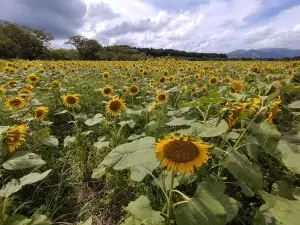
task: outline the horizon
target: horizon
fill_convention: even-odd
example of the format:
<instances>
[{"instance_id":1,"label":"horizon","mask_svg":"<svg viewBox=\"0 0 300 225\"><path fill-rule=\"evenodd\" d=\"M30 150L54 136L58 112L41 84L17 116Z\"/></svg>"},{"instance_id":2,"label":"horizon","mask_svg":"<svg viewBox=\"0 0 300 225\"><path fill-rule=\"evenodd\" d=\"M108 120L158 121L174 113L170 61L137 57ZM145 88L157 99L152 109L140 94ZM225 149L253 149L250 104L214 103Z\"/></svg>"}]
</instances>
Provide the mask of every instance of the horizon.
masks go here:
<instances>
[{"instance_id":1,"label":"horizon","mask_svg":"<svg viewBox=\"0 0 300 225\"><path fill-rule=\"evenodd\" d=\"M51 32L55 38L52 47L57 48L71 48L71 45L64 44L70 35L80 35L97 40L101 45L126 45L141 48L154 48L173 49L190 52L204 52L227 53L241 49L246 50L266 48L285 48L298 51L300 43L300 2L295 0L278 0L274 1L260 0L251 0L244 2L237 0L181 0L169 1L147 0L133 0L129 2L124 2L120 0L74 0L66 1L52 0L44 3L38 0L31 0L24 2L20 0L4 0L0 12L0 18L11 22L25 25Z\"/></svg>"}]
</instances>

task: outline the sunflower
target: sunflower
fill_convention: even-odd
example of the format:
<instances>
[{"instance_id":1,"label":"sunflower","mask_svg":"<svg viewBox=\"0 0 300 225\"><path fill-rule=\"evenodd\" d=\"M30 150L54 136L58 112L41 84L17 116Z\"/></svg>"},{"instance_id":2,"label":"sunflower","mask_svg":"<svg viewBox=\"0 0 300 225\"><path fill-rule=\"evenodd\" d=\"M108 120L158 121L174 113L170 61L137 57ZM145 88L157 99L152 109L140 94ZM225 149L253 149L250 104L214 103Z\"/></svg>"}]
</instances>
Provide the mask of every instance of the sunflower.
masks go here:
<instances>
[{"instance_id":1,"label":"sunflower","mask_svg":"<svg viewBox=\"0 0 300 225\"><path fill-rule=\"evenodd\" d=\"M103 74L102 72L102 77L104 80L108 80L110 76L110 73L108 72L104 72Z\"/></svg>"},{"instance_id":2,"label":"sunflower","mask_svg":"<svg viewBox=\"0 0 300 225\"><path fill-rule=\"evenodd\" d=\"M0 87L0 96L5 94L6 93L6 89L2 87Z\"/></svg>"},{"instance_id":3,"label":"sunflower","mask_svg":"<svg viewBox=\"0 0 300 225\"><path fill-rule=\"evenodd\" d=\"M246 108L248 105L248 103L240 103L236 106L231 110L230 110L228 115L226 119L225 120L229 129L230 128L236 123L238 119L241 115L243 113L247 112L247 108Z\"/></svg>"},{"instance_id":4,"label":"sunflower","mask_svg":"<svg viewBox=\"0 0 300 225\"><path fill-rule=\"evenodd\" d=\"M35 109L35 113L34 118L36 120L40 120L40 121L45 119L46 116L48 112L48 108L44 107L37 107L39 108Z\"/></svg>"},{"instance_id":5,"label":"sunflower","mask_svg":"<svg viewBox=\"0 0 300 225\"><path fill-rule=\"evenodd\" d=\"M132 80L134 82L136 82L138 79L138 77L133 77Z\"/></svg>"},{"instance_id":6,"label":"sunflower","mask_svg":"<svg viewBox=\"0 0 300 225\"><path fill-rule=\"evenodd\" d=\"M145 69L142 74L146 76L148 73Z\"/></svg>"},{"instance_id":7,"label":"sunflower","mask_svg":"<svg viewBox=\"0 0 300 225\"><path fill-rule=\"evenodd\" d=\"M163 73L164 76L168 76L169 72L168 71L164 71L164 75Z\"/></svg>"},{"instance_id":8,"label":"sunflower","mask_svg":"<svg viewBox=\"0 0 300 225\"><path fill-rule=\"evenodd\" d=\"M279 106L281 103L281 99L279 95L279 98L273 102L273 106L271 112L269 112L267 119L266 118L265 122L272 122L273 118L275 117L279 110Z\"/></svg>"},{"instance_id":9,"label":"sunflower","mask_svg":"<svg viewBox=\"0 0 300 225\"><path fill-rule=\"evenodd\" d=\"M20 126L15 126L13 127L9 130L7 135L8 147L11 153L15 151L20 145L21 140L22 141L25 141L25 125L18 125Z\"/></svg>"},{"instance_id":10,"label":"sunflower","mask_svg":"<svg viewBox=\"0 0 300 225\"><path fill-rule=\"evenodd\" d=\"M159 80L160 83L164 83L166 81L166 77L164 76L162 76Z\"/></svg>"},{"instance_id":11,"label":"sunflower","mask_svg":"<svg viewBox=\"0 0 300 225\"><path fill-rule=\"evenodd\" d=\"M200 80L201 76L199 73L194 76L196 80Z\"/></svg>"},{"instance_id":12,"label":"sunflower","mask_svg":"<svg viewBox=\"0 0 300 225\"><path fill-rule=\"evenodd\" d=\"M112 87L107 85L108 86L105 86L102 90L102 95L105 97L111 96L111 95L113 92L113 88Z\"/></svg>"},{"instance_id":13,"label":"sunflower","mask_svg":"<svg viewBox=\"0 0 300 225\"><path fill-rule=\"evenodd\" d=\"M130 94L132 95L136 95L137 94L139 90L138 91L138 87L137 87L134 85L130 87L129 90Z\"/></svg>"},{"instance_id":14,"label":"sunflower","mask_svg":"<svg viewBox=\"0 0 300 225\"><path fill-rule=\"evenodd\" d=\"M170 76L169 79L170 82L172 82L176 79L175 78L174 76Z\"/></svg>"},{"instance_id":15,"label":"sunflower","mask_svg":"<svg viewBox=\"0 0 300 225\"><path fill-rule=\"evenodd\" d=\"M64 95L62 96L63 104L67 107L74 107L74 106L78 105L80 100L79 99L76 95Z\"/></svg>"},{"instance_id":16,"label":"sunflower","mask_svg":"<svg viewBox=\"0 0 300 225\"><path fill-rule=\"evenodd\" d=\"M24 98L20 97L17 96L17 97L9 99L6 100L4 104L4 107L11 110L17 110L25 107L26 106L26 102Z\"/></svg>"},{"instance_id":17,"label":"sunflower","mask_svg":"<svg viewBox=\"0 0 300 225\"><path fill-rule=\"evenodd\" d=\"M59 89L60 88L60 84L58 80L54 80L52 83L52 88L55 89Z\"/></svg>"},{"instance_id":18,"label":"sunflower","mask_svg":"<svg viewBox=\"0 0 300 225\"><path fill-rule=\"evenodd\" d=\"M168 95L162 92L158 93L156 97L156 101L161 104L163 104L167 102L168 100Z\"/></svg>"},{"instance_id":19,"label":"sunflower","mask_svg":"<svg viewBox=\"0 0 300 225\"><path fill-rule=\"evenodd\" d=\"M194 173L194 166L198 169L202 166L202 164L206 163L210 157L207 149L211 148L212 146L204 144L202 141L193 141L187 136L183 137L175 136L167 137L163 140L158 141L156 144L156 156L159 161L161 161L161 167L163 168L167 166L168 170L180 172L183 174L186 173Z\"/></svg>"},{"instance_id":20,"label":"sunflower","mask_svg":"<svg viewBox=\"0 0 300 225\"><path fill-rule=\"evenodd\" d=\"M17 81L15 80L11 80L13 81L9 81L8 84L7 82L8 88L13 88L17 85Z\"/></svg>"},{"instance_id":21,"label":"sunflower","mask_svg":"<svg viewBox=\"0 0 300 225\"><path fill-rule=\"evenodd\" d=\"M202 87L202 89L201 89L203 94L205 95L207 92L207 87Z\"/></svg>"},{"instance_id":22,"label":"sunflower","mask_svg":"<svg viewBox=\"0 0 300 225\"><path fill-rule=\"evenodd\" d=\"M30 74L27 76L27 80L32 83L37 83L39 79L35 74Z\"/></svg>"},{"instance_id":23,"label":"sunflower","mask_svg":"<svg viewBox=\"0 0 300 225\"><path fill-rule=\"evenodd\" d=\"M240 81L236 80L235 80L231 82L231 89L233 93L238 93L243 89L243 85Z\"/></svg>"},{"instance_id":24,"label":"sunflower","mask_svg":"<svg viewBox=\"0 0 300 225\"><path fill-rule=\"evenodd\" d=\"M211 76L209 79L208 83L210 84L208 85L215 86L218 82L218 78L215 76Z\"/></svg>"},{"instance_id":25,"label":"sunflower","mask_svg":"<svg viewBox=\"0 0 300 225\"><path fill-rule=\"evenodd\" d=\"M106 107L106 111L108 115L109 114L114 117L115 117L119 114L125 109L126 105L123 99L118 97L114 97L111 101L107 103Z\"/></svg>"},{"instance_id":26,"label":"sunflower","mask_svg":"<svg viewBox=\"0 0 300 225\"><path fill-rule=\"evenodd\" d=\"M30 89L24 88L22 89L19 91L18 90L18 95L20 95L20 97L26 100L29 100L31 98L30 94L31 96L32 92Z\"/></svg>"}]
</instances>

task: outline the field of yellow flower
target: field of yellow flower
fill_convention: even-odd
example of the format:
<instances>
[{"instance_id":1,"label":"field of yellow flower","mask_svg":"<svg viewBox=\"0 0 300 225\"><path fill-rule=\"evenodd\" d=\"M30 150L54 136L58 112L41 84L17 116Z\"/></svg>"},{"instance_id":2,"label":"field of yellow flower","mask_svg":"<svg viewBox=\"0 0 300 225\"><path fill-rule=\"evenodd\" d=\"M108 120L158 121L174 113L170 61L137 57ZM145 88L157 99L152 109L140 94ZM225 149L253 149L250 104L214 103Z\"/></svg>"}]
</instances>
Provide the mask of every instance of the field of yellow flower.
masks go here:
<instances>
[{"instance_id":1,"label":"field of yellow flower","mask_svg":"<svg viewBox=\"0 0 300 225\"><path fill-rule=\"evenodd\" d=\"M41 225L54 224L72 224L93 225L97 224L148 225L198 225L253 224L257 225L276 224L296 225L300 219L300 146L300 61L275 62L252 61L220 62L194 62L166 58L135 62L103 61L0 61L0 164L0 225L23 224Z\"/></svg>"}]
</instances>

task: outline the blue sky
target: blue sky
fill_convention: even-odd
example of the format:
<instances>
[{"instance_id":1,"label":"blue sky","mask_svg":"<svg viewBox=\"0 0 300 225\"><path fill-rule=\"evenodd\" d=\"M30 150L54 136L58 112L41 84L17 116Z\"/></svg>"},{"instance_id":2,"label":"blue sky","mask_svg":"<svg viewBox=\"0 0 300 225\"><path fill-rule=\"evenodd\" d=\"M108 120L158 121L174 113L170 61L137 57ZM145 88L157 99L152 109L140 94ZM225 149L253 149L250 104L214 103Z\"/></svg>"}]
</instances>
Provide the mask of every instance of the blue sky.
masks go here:
<instances>
[{"instance_id":1,"label":"blue sky","mask_svg":"<svg viewBox=\"0 0 300 225\"><path fill-rule=\"evenodd\" d=\"M190 51L205 52L229 52L237 49L266 48L280 47L294 49L300 49L300 0L127 0L70 0L66 1L56 0L41 1L37 0L1 0L5 2L0 9L0 18L6 20L48 30L54 34L56 39L53 43L53 47L70 47L63 44L70 35L79 34L96 39L103 45L124 44L141 47L168 48Z\"/></svg>"}]
</instances>

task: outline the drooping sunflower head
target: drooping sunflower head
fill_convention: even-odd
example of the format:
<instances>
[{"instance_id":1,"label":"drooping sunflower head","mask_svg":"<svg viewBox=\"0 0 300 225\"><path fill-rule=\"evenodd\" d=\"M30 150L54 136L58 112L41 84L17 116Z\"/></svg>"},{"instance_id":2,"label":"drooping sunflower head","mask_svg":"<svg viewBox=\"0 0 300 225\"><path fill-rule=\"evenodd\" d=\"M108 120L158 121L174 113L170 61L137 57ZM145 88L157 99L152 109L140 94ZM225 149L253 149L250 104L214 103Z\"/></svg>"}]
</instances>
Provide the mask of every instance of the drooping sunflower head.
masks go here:
<instances>
[{"instance_id":1,"label":"drooping sunflower head","mask_svg":"<svg viewBox=\"0 0 300 225\"><path fill-rule=\"evenodd\" d=\"M214 86L218 83L218 77L215 76L211 76L208 81L209 85Z\"/></svg>"},{"instance_id":2,"label":"drooping sunflower head","mask_svg":"<svg viewBox=\"0 0 300 225\"><path fill-rule=\"evenodd\" d=\"M12 80L7 83L8 88L13 88L17 85L17 81L16 80Z\"/></svg>"},{"instance_id":3,"label":"drooping sunflower head","mask_svg":"<svg viewBox=\"0 0 300 225\"><path fill-rule=\"evenodd\" d=\"M104 72L103 74L102 72L102 77L104 80L108 80L110 76L110 73L108 72Z\"/></svg>"},{"instance_id":4,"label":"drooping sunflower head","mask_svg":"<svg viewBox=\"0 0 300 225\"><path fill-rule=\"evenodd\" d=\"M22 141L25 141L25 125L17 125L19 126L15 126L10 129L7 134L7 139L8 147L11 153L15 151L20 145L21 140Z\"/></svg>"},{"instance_id":5,"label":"drooping sunflower head","mask_svg":"<svg viewBox=\"0 0 300 225\"><path fill-rule=\"evenodd\" d=\"M157 94L156 97L156 101L161 104L163 104L167 102L168 100L168 95L166 93L162 92L161 92Z\"/></svg>"},{"instance_id":6,"label":"drooping sunflower head","mask_svg":"<svg viewBox=\"0 0 300 225\"><path fill-rule=\"evenodd\" d=\"M44 120L47 115L48 111L48 108L44 107L38 107L37 109L36 107L34 114L34 119L36 120L40 120L38 121Z\"/></svg>"},{"instance_id":7,"label":"drooping sunflower head","mask_svg":"<svg viewBox=\"0 0 300 225\"><path fill-rule=\"evenodd\" d=\"M277 114L279 110L279 106L281 103L281 98L280 96L272 103L272 107L271 112L269 112L267 119L266 118L265 122L272 122L273 119Z\"/></svg>"},{"instance_id":8,"label":"drooping sunflower head","mask_svg":"<svg viewBox=\"0 0 300 225\"><path fill-rule=\"evenodd\" d=\"M129 90L130 94L132 95L136 95L137 94L139 90L137 86L134 85L130 87Z\"/></svg>"},{"instance_id":9,"label":"drooping sunflower head","mask_svg":"<svg viewBox=\"0 0 300 225\"><path fill-rule=\"evenodd\" d=\"M37 83L39 79L35 74L30 74L27 76L27 80L31 83Z\"/></svg>"},{"instance_id":10,"label":"drooping sunflower head","mask_svg":"<svg viewBox=\"0 0 300 225\"><path fill-rule=\"evenodd\" d=\"M17 96L17 97L9 99L6 100L4 104L4 107L11 110L16 110L24 108L26 105L26 100L24 98Z\"/></svg>"},{"instance_id":11,"label":"drooping sunflower head","mask_svg":"<svg viewBox=\"0 0 300 225\"><path fill-rule=\"evenodd\" d=\"M105 97L111 96L111 95L113 92L113 88L110 86L105 86L102 90L102 95Z\"/></svg>"},{"instance_id":12,"label":"drooping sunflower head","mask_svg":"<svg viewBox=\"0 0 300 225\"><path fill-rule=\"evenodd\" d=\"M60 88L60 84L58 80L54 80L52 83L52 88L55 89L59 89Z\"/></svg>"},{"instance_id":13,"label":"drooping sunflower head","mask_svg":"<svg viewBox=\"0 0 300 225\"><path fill-rule=\"evenodd\" d=\"M183 137L175 136L170 137L165 137L165 139L161 140L156 143L156 156L159 161L161 161L161 167L167 167L168 170L180 172L183 174L188 173L194 173L194 168L199 168L208 161L209 157L210 159L209 153L207 150L213 146L204 144L202 141L193 141L187 136Z\"/></svg>"},{"instance_id":14,"label":"drooping sunflower head","mask_svg":"<svg viewBox=\"0 0 300 225\"><path fill-rule=\"evenodd\" d=\"M67 107L73 107L78 105L80 101L78 97L75 95L64 95L62 96L63 104Z\"/></svg>"},{"instance_id":15,"label":"drooping sunflower head","mask_svg":"<svg viewBox=\"0 0 300 225\"><path fill-rule=\"evenodd\" d=\"M126 105L123 99L118 97L114 97L111 101L107 103L106 108L106 113L114 117L116 117L118 115L125 109Z\"/></svg>"},{"instance_id":16,"label":"drooping sunflower head","mask_svg":"<svg viewBox=\"0 0 300 225\"><path fill-rule=\"evenodd\" d=\"M2 87L0 87L0 96L5 94L6 93L6 89Z\"/></svg>"},{"instance_id":17,"label":"drooping sunflower head","mask_svg":"<svg viewBox=\"0 0 300 225\"><path fill-rule=\"evenodd\" d=\"M231 82L231 88L232 92L237 93L238 93L243 89L243 85L240 81L236 80L235 80Z\"/></svg>"},{"instance_id":18,"label":"drooping sunflower head","mask_svg":"<svg viewBox=\"0 0 300 225\"><path fill-rule=\"evenodd\" d=\"M166 77L164 76L162 76L159 80L160 83L164 83L166 81Z\"/></svg>"}]
</instances>

